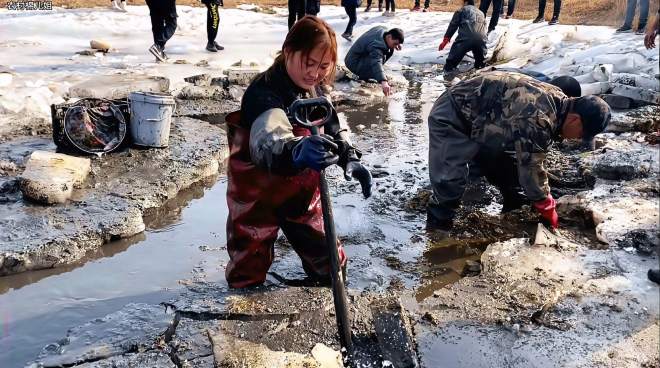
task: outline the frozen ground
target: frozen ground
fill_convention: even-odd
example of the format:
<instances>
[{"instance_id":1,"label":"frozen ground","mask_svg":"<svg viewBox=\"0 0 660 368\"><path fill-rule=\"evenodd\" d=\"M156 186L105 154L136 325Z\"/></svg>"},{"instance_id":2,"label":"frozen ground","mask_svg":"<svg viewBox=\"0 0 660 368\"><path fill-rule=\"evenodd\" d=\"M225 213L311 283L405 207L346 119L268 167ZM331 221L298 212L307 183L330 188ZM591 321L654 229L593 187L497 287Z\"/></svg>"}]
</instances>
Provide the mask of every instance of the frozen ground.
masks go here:
<instances>
[{"instance_id":1,"label":"frozen ground","mask_svg":"<svg viewBox=\"0 0 660 368\"><path fill-rule=\"evenodd\" d=\"M452 14L400 12L394 19L360 11L356 35L379 23L404 28L407 42L385 67L394 75L396 94L384 99L377 88L352 82L337 84L340 118L348 123L375 178L374 197L363 202L354 183L343 182L337 169L330 170L337 229L350 257L349 278L354 333L373 345L369 306L373 297L385 293L400 296L411 314L416 347L423 367L658 367L658 287L646 279L645 271L659 262L651 251L658 241L658 149L644 141L658 125L658 107L616 112L613 132L600 136L597 151L582 153L562 145L549 156L552 191L560 200L563 238L533 245L537 218L527 210L500 217L497 190L478 182L469 191L451 238L438 240L423 231L425 201L428 197L426 117L432 104L445 88L435 63L442 63L445 54L435 50ZM187 171L163 159L178 159L165 150L128 150L94 160L95 175L70 205L47 208L26 205L9 185L21 171L21 158L36 148L53 149L45 128L31 129L30 124L48 125L50 103L62 101L71 86L109 74L144 74L169 77L172 91L205 92L183 81L185 77L202 73L218 76L236 62L266 68L285 35L286 19L279 8L274 15L246 10L222 10L219 41L227 50L214 55L204 51L206 14L202 8L179 7L179 30L167 47L171 57L187 64L155 64L146 50L152 42L146 7L129 7L129 14L102 9L55 10L52 14L0 12L0 66L13 72L0 72L0 165L0 186L4 221L21 212L21 219L38 223L40 230L18 234L38 239L62 233L76 246L76 208L83 208L85 220L104 221L88 197L113 196L113 211L123 211L114 201L160 209L144 219L147 232L91 250L79 262L52 269L26 272L0 278L0 366L15 367L37 359L47 366L103 367L107 366L206 367L218 361L230 367L245 356L315 365L317 342L338 349L334 335L332 309L327 289L287 287L303 278L298 259L283 240L278 241L268 286L251 295L227 290L222 274L227 257L223 232L225 183L222 178L209 190L197 185L165 203L187 180ZM553 26L503 19L489 45L508 66L521 66L541 72L579 75L585 86L633 74L657 92L658 53L644 50L640 35L615 35L610 27ZM219 124L226 112L234 109L241 90L231 85L224 96L178 102L183 115L196 115L214 125L187 118L178 119L185 135L175 128L172 151L183 157L180 167L188 167L201 158L194 153L200 139L224 140ZM109 41L116 50L106 55L78 56L92 38ZM347 20L342 8L323 7L321 15L341 34ZM10 228L0 228L0 236L15 237ZM340 54L344 55L349 44L340 38ZM80 246L68 258L86 253ZM42 221L41 212L55 212ZM166 174L168 182L153 178ZM599 62L612 65L594 69ZM154 306L165 301L168 309ZM139 191L125 190L138 184Z\"/></svg>"}]
</instances>

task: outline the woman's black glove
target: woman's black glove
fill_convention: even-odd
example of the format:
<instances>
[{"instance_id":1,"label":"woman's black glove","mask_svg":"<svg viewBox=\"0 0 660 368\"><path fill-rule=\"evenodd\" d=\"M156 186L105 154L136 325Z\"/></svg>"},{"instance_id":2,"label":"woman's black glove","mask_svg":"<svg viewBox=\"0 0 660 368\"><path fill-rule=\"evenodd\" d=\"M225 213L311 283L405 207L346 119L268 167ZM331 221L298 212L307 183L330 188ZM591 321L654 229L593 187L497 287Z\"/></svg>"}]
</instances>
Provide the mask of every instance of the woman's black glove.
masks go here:
<instances>
[{"instance_id":1,"label":"woman's black glove","mask_svg":"<svg viewBox=\"0 0 660 368\"><path fill-rule=\"evenodd\" d=\"M365 198L369 198L371 195L372 181L372 177L370 171L359 161L349 161L344 168L344 176L346 180L350 180L353 178L357 179L360 183L364 197Z\"/></svg>"}]
</instances>

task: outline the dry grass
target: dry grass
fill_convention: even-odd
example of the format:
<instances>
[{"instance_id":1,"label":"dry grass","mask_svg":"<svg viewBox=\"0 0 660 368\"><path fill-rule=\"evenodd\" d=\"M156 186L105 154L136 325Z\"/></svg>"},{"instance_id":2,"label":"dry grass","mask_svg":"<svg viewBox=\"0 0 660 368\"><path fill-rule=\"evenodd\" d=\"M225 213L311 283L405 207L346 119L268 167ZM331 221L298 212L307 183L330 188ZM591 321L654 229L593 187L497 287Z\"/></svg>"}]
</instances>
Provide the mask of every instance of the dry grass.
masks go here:
<instances>
[{"instance_id":1,"label":"dry grass","mask_svg":"<svg viewBox=\"0 0 660 368\"><path fill-rule=\"evenodd\" d=\"M610 25L614 26L622 24L627 0L563 0L562 11L560 18L561 23L599 25ZM514 18L525 19L532 19L537 15L538 0L517 0ZM64 6L73 8L82 7L108 6L111 0L52 0L54 6ZM225 7L233 7L237 4L248 3L255 3L260 5L285 7L287 2L283 0L256 0L252 1L242 0L225 0ZM431 10L454 11L462 4L462 0L431 0ZM401 9L410 9L413 4L414 0L398 0L397 7ZM202 6L199 0L177 0L177 5L183 5ZM658 1L651 1L650 18L654 15L658 8ZM552 1L549 0L546 9L546 18L552 14ZM144 4L144 0L128 0L130 4ZM322 3L339 5L339 0L331 1L323 0ZM5 7L8 1L1 0L0 7ZM367 0L362 0L364 6Z\"/></svg>"}]
</instances>

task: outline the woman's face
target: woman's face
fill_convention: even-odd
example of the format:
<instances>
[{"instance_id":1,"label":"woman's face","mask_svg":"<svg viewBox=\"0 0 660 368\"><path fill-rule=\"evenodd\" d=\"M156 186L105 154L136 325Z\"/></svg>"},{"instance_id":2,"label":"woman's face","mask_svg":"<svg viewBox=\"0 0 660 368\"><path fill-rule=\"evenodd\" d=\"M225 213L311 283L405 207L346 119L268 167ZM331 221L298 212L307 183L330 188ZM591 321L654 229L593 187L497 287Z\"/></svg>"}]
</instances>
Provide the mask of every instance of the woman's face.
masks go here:
<instances>
[{"instance_id":1,"label":"woman's face","mask_svg":"<svg viewBox=\"0 0 660 368\"><path fill-rule=\"evenodd\" d=\"M330 51L324 47L317 47L305 58L301 51L286 54L286 67L288 75L297 86L303 89L311 89L317 85L330 73L333 66L334 65Z\"/></svg>"}]
</instances>

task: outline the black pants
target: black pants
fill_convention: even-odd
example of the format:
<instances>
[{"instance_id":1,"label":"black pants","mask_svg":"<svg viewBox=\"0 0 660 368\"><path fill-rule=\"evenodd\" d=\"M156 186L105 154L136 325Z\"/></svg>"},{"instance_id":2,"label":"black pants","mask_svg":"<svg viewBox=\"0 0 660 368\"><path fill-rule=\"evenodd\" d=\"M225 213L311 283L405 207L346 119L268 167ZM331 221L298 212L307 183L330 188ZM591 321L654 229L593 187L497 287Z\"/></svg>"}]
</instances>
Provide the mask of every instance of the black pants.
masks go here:
<instances>
[{"instance_id":1,"label":"black pants","mask_svg":"<svg viewBox=\"0 0 660 368\"><path fill-rule=\"evenodd\" d=\"M395 0L385 0L385 5L386 11L390 11L391 9L391 12L395 12Z\"/></svg>"},{"instance_id":2,"label":"black pants","mask_svg":"<svg viewBox=\"0 0 660 368\"><path fill-rule=\"evenodd\" d=\"M429 8L430 4L430 0L425 0L424 3L424 8ZM415 0L414 6L417 7L421 6L420 5L420 0Z\"/></svg>"},{"instance_id":3,"label":"black pants","mask_svg":"<svg viewBox=\"0 0 660 368\"><path fill-rule=\"evenodd\" d=\"M488 182L498 188L503 198L503 212L507 212L513 210L518 209L529 202L518 180L518 170L515 152L510 152L492 149L481 146L477 154L469 165L470 177L484 176Z\"/></svg>"},{"instance_id":4,"label":"black pants","mask_svg":"<svg viewBox=\"0 0 660 368\"><path fill-rule=\"evenodd\" d=\"M457 39L451 48L446 60L443 70L447 72L455 69L469 51L472 51L475 61L474 63L475 69L481 68L485 66L484 61L487 50L484 40L478 39L471 40Z\"/></svg>"},{"instance_id":5,"label":"black pants","mask_svg":"<svg viewBox=\"0 0 660 368\"><path fill-rule=\"evenodd\" d=\"M507 16L511 17L513 15L515 7L516 0L508 0L507 9ZM500 13L501 14L503 14L504 13L503 8L503 4Z\"/></svg>"},{"instance_id":6,"label":"black pants","mask_svg":"<svg viewBox=\"0 0 660 368\"><path fill-rule=\"evenodd\" d=\"M382 8L383 0L378 0L378 4L379 10ZM368 8L372 6L372 0L367 0L367 6Z\"/></svg>"},{"instance_id":7,"label":"black pants","mask_svg":"<svg viewBox=\"0 0 660 368\"><path fill-rule=\"evenodd\" d=\"M296 21L300 19L305 16L306 10L306 0L288 0L288 26L289 30L292 28Z\"/></svg>"},{"instance_id":8,"label":"black pants","mask_svg":"<svg viewBox=\"0 0 660 368\"><path fill-rule=\"evenodd\" d=\"M150 13L154 43L164 49L165 45L175 32L177 27L177 18L175 0L146 0Z\"/></svg>"},{"instance_id":9,"label":"black pants","mask_svg":"<svg viewBox=\"0 0 660 368\"><path fill-rule=\"evenodd\" d=\"M349 22L348 23L346 29L344 33L347 34L352 35L353 29L357 21L356 8L355 6L344 6L345 11L349 18Z\"/></svg>"},{"instance_id":10,"label":"black pants","mask_svg":"<svg viewBox=\"0 0 660 368\"><path fill-rule=\"evenodd\" d=\"M217 36L219 28L219 19L218 4L206 4L207 10L207 29L208 43L213 44Z\"/></svg>"},{"instance_id":11,"label":"black pants","mask_svg":"<svg viewBox=\"0 0 660 368\"><path fill-rule=\"evenodd\" d=\"M553 14L552 18L558 18L560 13L561 5L561 0L554 0ZM547 0L539 0L539 7L538 18L543 18L545 13L546 1Z\"/></svg>"},{"instance_id":12,"label":"black pants","mask_svg":"<svg viewBox=\"0 0 660 368\"><path fill-rule=\"evenodd\" d=\"M502 8L503 0L481 0L479 8L486 16L487 11L490 6L492 1L493 6L493 10L491 16L488 28L488 32L492 31L496 28ZM539 1L545 1L541 0Z\"/></svg>"}]
</instances>

